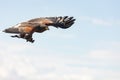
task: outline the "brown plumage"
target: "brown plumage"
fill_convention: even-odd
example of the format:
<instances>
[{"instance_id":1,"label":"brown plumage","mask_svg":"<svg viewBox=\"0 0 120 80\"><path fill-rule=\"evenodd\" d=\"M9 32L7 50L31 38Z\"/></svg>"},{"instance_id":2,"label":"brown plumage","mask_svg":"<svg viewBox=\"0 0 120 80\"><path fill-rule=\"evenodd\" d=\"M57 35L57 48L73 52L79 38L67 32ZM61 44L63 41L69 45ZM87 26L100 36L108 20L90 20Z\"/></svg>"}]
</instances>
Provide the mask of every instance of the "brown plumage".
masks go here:
<instances>
[{"instance_id":1,"label":"brown plumage","mask_svg":"<svg viewBox=\"0 0 120 80\"><path fill-rule=\"evenodd\" d=\"M70 27L74 24L75 19L72 17L65 16L63 17L59 16L61 17L42 17L29 20L25 22L22 22L12 27L5 29L4 32L9 33L19 34L20 35L15 35L10 37L16 37L25 39L30 42L34 42L33 37L32 39L32 34L35 32L41 33L47 30L49 30L48 26L49 28L49 26L53 26L57 28L59 28L66 29Z\"/></svg>"}]
</instances>

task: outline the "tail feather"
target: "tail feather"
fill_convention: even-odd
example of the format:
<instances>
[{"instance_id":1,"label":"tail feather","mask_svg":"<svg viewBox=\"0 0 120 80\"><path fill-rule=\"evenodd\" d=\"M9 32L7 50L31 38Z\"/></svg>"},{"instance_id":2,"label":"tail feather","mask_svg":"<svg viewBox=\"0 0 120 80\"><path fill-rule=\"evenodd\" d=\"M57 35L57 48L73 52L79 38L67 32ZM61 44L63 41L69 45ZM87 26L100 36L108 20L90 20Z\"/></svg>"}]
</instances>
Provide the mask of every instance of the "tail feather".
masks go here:
<instances>
[{"instance_id":1,"label":"tail feather","mask_svg":"<svg viewBox=\"0 0 120 80\"><path fill-rule=\"evenodd\" d=\"M18 28L14 28L13 27L3 30L3 32L8 33L19 33L19 32Z\"/></svg>"}]
</instances>

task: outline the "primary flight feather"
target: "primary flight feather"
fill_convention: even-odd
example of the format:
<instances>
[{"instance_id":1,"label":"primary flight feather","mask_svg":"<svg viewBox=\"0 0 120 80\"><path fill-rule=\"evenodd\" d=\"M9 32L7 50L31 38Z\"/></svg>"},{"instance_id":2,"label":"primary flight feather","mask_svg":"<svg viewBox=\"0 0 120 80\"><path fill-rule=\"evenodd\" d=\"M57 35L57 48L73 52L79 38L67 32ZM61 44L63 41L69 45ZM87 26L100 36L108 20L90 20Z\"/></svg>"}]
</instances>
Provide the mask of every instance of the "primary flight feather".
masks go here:
<instances>
[{"instance_id":1,"label":"primary flight feather","mask_svg":"<svg viewBox=\"0 0 120 80\"><path fill-rule=\"evenodd\" d=\"M73 17L63 16L65 17L58 16L60 17L42 17L29 20L25 22L22 22L12 27L6 29L2 32L9 33L20 34L18 35L10 36L13 37L21 38L25 39L30 42L34 42L33 38L32 37L33 33L36 32L41 33L47 30L49 30L49 28L47 27L52 26L58 28L66 29L70 27L74 24L75 20Z\"/></svg>"}]
</instances>

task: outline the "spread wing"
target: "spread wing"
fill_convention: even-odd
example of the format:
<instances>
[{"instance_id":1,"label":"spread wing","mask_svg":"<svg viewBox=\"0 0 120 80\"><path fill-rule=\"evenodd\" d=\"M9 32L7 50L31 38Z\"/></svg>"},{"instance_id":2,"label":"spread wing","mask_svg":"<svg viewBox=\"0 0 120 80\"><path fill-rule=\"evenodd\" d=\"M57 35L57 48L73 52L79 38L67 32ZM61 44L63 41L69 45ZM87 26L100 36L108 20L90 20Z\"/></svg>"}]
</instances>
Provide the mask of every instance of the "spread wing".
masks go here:
<instances>
[{"instance_id":1,"label":"spread wing","mask_svg":"<svg viewBox=\"0 0 120 80\"><path fill-rule=\"evenodd\" d=\"M4 32L9 33L31 33L32 31L35 32L40 32L40 33L45 31L48 30L48 26L53 26L57 28L60 28L58 27L65 29L70 27L74 24L75 20L73 17L67 17L69 16L60 17L62 16L58 17L42 17L29 20L25 22L20 23L12 27L5 29Z\"/></svg>"},{"instance_id":2,"label":"spread wing","mask_svg":"<svg viewBox=\"0 0 120 80\"><path fill-rule=\"evenodd\" d=\"M70 27L74 24L75 20L73 17L69 17L67 16L61 17L62 16L58 17L42 17L44 18L40 17L42 18L37 18L29 20L28 22L33 23L39 23L40 25L40 27L51 26L53 26L57 28L59 27L65 29Z\"/></svg>"},{"instance_id":3,"label":"spread wing","mask_svg":"<svg viewBox=\"0 0 120 80\"><path fill-rule=\"evenodd\" d=\"M34 32L38 32L41 33L49 29L48 26L53 26L57 28L59 28L66 29L70 27L74 24L75 20L73 17L69 17L67 16L61 17L62 16L58 17L44 17L32 19L25 22L22 22L12 27L5 29L4 32L9 33L16 33L20 35L15 35L10 37L16 37L26 39L27 41L34 42L33 37L32 39L32 35Z\"/></svg>"}]
</instances>

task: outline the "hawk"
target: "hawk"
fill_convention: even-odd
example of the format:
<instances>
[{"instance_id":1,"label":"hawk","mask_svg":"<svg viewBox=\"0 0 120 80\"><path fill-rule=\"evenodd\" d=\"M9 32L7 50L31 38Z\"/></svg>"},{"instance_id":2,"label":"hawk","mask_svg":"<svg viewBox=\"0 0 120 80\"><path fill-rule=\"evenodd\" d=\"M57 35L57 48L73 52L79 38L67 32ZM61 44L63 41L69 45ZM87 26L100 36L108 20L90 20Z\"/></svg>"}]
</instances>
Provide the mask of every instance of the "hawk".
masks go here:
<instances>
[{"instance_id":1,"label":"hawk","mask_svg":"<svg viewBox=\"0 0 120 80\"><path fill-rule=\"evenodd\" d=\"M74 17L65 16L61 17L63 16L60 16L56 17L42 17L33 19L23 22L19 23L14 26L11 27L4 30L3 32L8 33L12 33L17 34L10 37L16 38L14 37L26 39L27 42L31 42L33 43L34 41L32 37L32 36L34 32L41 33L47 30L49 30L49 26L52 26L58 28L66 29L70 27L74 24L75 20Z\"/></svg>"}]
</instances>

